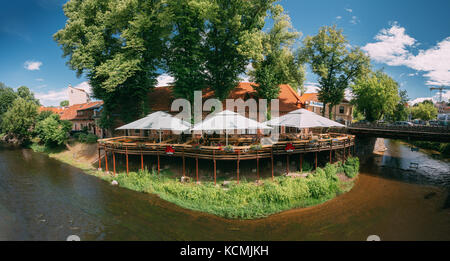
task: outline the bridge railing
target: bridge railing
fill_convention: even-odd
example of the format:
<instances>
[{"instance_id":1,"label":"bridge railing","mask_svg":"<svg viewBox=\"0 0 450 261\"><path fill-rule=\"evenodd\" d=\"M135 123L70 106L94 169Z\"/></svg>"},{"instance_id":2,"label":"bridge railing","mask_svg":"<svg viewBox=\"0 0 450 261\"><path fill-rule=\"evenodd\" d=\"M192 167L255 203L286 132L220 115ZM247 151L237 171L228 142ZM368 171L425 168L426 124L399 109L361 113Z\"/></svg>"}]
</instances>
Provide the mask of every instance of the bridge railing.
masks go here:
<instances>
[{"instance_id":1,"label":"bridge railing","mask_svg":"<svg viewBox=\"0 0 450 261\"><path fill-rule=\"evenodd\" d=\"M397 130L401 131L420 132L446 133L450 133L450 126L428 126L423 125L413 126L399 126L386 124L366 123L353 123L348 126L350 128L377 129L384 130Z\"/></svg>"}]
</instances>

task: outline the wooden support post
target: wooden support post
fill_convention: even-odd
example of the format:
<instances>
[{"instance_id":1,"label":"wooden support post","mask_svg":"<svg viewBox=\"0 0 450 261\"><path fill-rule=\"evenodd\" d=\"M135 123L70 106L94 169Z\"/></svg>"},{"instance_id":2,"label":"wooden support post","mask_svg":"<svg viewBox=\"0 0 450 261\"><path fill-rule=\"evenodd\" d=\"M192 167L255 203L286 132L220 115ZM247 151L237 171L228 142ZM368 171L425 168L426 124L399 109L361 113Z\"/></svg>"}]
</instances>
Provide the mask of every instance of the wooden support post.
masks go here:
<instances>
[{"instance_id":1,"label":"wooden support post","mask_svg":"<svg viewBox=\"0 0 450 261\"><path fill-rule=\"evenodd\" d=\"M157 153L157 166L158 176L160 173L160 159L159 150Z\"/></svg>"},{"instance_id":2,"label":"wooden support post","mask_svg":"<svg viewBox=\"0 0 450 261\"><path fill-rule=\"evenodd\" d=\"M105 152L105 164L106 172L109 173L108 164L108 162L107 155L108 157L107 152L106 146L104 150Z\"/></svg>"},{"instance_id":3,"label":"wooden support post","mask_svg":"<svg viewBox=\"0 0 450 261\"><path fill-rule=\"evenodd\" d=\"M116 176L116 172L115 161L115 153L113 150L113 172L114 176Z\"/></svg>"},{"instance_id":4,"label":"wooden support post","mask_svg":"<svg viewBox=\"0 0 450 261\"><path fill-rule=\"evenodd\" d=\"M197 184L199 182L198 171L198 157L196 157L196 176Z\"/></svg>"},{"instance_id":5,"label":"wooden support post","mask_svg":"<svg viewBox=\"0 0 450 261\"><path fill-rule=\"evenodd\" d=\"M184 153L184 149L183 147L182 162L183 166L182 167L182 174L184 178L185 176L185 158Z\"/></svg>"},{"instance_id":6,"label":"wooden support post","mask_svg":"<svg viewBox=\"0 0 450 261\"><path fill-rule=\"evenodd\" d=\"M332 164L332 141L330 141L330 151L329 155L330 159L330 164Z\"/></svg>"},{"instance_id":7,"label":"wooden support post","mask_svg":"<svg viewBox=\"0 0 450 261\"><path fill-rule=\"evenodd\" d=\"M289 154L286 154L286 173L289 174Z\"/></svg>"},{"instance_id":8,"label":"wooden support post","mask_svg":"<svg viewBox=\"0 0 450 261\"><path fill-rule=\"evenodd\" d=\"M101 149L99 145L98 147L98 156L99 170L101 170Z\"/></svg>"},{"instance_id":9,"label":"wooden support post","mask_svg":"<svg viewBox=\"0 0 450 261\"><path fill-rule=\"evenodd\" d=\"M303 157L303 153L300 153L300 172L302 172L302 167Z\"/></svg>"},{"instance_id":10,"label":"wooden support post","mask_svg":"<svg viewBox=\"0 0 450 261\"><path fill-rule=\"evenodd\" d=\"M129 173L128 159L128 156L127 147L125 147L126 149L126 165L127 177Z\"/></svg>"},{"instance_id":11,"label":"wooden support post","mask_svg":"<svg viewBox=\"0 0 450 261\"><path fill-rule=\"evenodd\" d=\"M239 184L239 170L240 156L240 152L238 149L237 154L238 154L237 165L237 184Z\"/></svg>"},{"instance_id":12,"label":"wooden support post","mask_svg":"<svg viewBox=\"0 0 450 261\"><path fill-rule=\"evenodd\" d=\"M317 169L318 162L317 157L318 152L316 150L315 155L315 169Z\"/></svg>"},{"instance_id":13,"label":"wooden support post","mask_svg":"<svg viewBox=\"0 0 450 261\"><path fill-rule=\"evenodd\" d=\"M214 183L216 186L216 163L215 154L215 150L213 150L213 157L214 171Z\"/></svg>"},{"instance_id":14,"label":"wooden support post","mask_svg":"<svg viewBox=\"0 0 450 261\"><path fill-rule=\"evenodd\" d=\"M273 161L273 146L271 149L271 167L272 181L274 180L274 170L273 166L274 168L273 164L274 166Z\"/></svg>"},{"instance_id":15,"label":"wooden support post","mask_svg":"<svg viewBox=\"0 0 450 261\"><path fill-rule=\"evenodd\" d=\"M141 149L141 169L143 172L144 168L143 157L143 153Z\"/></svg>"},{"instance_id":16,"label":"wooden support post","mask_svg":"<svg viewBox=\"0 0 450 261\"><path fill-rule=\"evenodd\" d=\"M260 178L259 173L259 159L258 150L256 153L257 167L257 177L258 183Z\"/></svg>"}]
</instances>

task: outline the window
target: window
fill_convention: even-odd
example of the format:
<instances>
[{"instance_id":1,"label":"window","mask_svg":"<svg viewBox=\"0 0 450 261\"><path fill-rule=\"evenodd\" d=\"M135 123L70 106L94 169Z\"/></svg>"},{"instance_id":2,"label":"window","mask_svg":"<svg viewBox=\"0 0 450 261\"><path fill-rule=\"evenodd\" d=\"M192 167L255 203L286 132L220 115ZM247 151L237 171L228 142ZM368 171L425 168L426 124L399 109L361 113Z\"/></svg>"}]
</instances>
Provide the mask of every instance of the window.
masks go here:
<instances>
[{"instance_id":1,"label":"window","mask_svg":"<svg viewBox=\"0 0 450 261\"><path fill-rule=\"evenodd\" d=\"M344 106L340 106L339 108L339 112L340 114L344 114L345 109Z\"/></svg>"}]
</instances>

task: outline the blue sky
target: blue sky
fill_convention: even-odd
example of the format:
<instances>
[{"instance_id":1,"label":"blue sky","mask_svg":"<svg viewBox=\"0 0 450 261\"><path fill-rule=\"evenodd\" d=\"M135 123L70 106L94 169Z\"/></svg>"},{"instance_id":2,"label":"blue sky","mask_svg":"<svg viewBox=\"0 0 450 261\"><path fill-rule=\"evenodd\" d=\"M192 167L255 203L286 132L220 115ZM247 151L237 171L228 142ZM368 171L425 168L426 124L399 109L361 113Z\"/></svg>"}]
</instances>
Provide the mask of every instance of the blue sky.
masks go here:
<instances>
[{"instance_id":1,"label":"blue sky","mask_svg":"<svg viewBox=\"0 0 450 261\"><path fill-rule=\"evenodd\" d=\"M374 68L382 68L406 89L411 100L435 96L436 92L431 92L428 87L439 85L450 86L450 20L448 16L450 1L444 0L411 1L401 0L317 0L313 1L283 0L281 3L290 16L294 27L304 35L315 35L321 26L335 24L341 28L352 46L359 46L371 56ZM60 49L52 37L55 32L64 26L66 19L61 9L66 0L14 0L0 3L0 81L14 88L25 85L31 88L44 105L57 105L65 96L65 88L70 84L88 88L85 78L77 78L75 72L69 69ZM316 78L312 73L308 73L306 84L310 91L314 89ZM445 96L450 99L450 91Z\"/></svg>"}]
</instances>

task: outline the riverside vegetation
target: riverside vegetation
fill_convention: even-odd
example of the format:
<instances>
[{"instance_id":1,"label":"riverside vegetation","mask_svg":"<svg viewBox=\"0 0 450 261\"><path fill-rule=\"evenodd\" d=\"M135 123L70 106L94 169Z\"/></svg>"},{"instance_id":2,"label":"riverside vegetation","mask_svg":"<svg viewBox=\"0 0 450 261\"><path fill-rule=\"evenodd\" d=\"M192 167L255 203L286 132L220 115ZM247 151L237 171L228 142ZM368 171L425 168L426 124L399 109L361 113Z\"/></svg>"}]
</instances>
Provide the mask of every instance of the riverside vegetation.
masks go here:
<instances>
[{"instance_id":1,"label":"riverside vegetation","mask_svg":"<svg viewBox=\"0 0 450 261\"><path fill-rule=\"evenodd\" d=\"M209 213L226 218L237 219L250 219L261 218L290 209L306 207L320 204L350 190L353 186L356 177L359 171L359 158L351 157L344 163L327 164L324 168L318 168L313 172L303 172L309 176L296 178L284 176L275 177L273 182L270 178L264 179L258 184L253 181L242 179L239 184L232 182L225 188L221 185L216 185L211 181L204 181L200 184L190 183L182 183L179 176L175 176L170 170L162 170L158 176L157 171L147 169L128 173L119 173L115 176L96 170L88 163L81 161L75 161L69 154L57 153L49 153L50 156L82 169L87 173L98 177L110 183L114 180L118 181L119 186L140 192L156 194L161 198L184 208Z\"/></svg>"}]
</instances>

